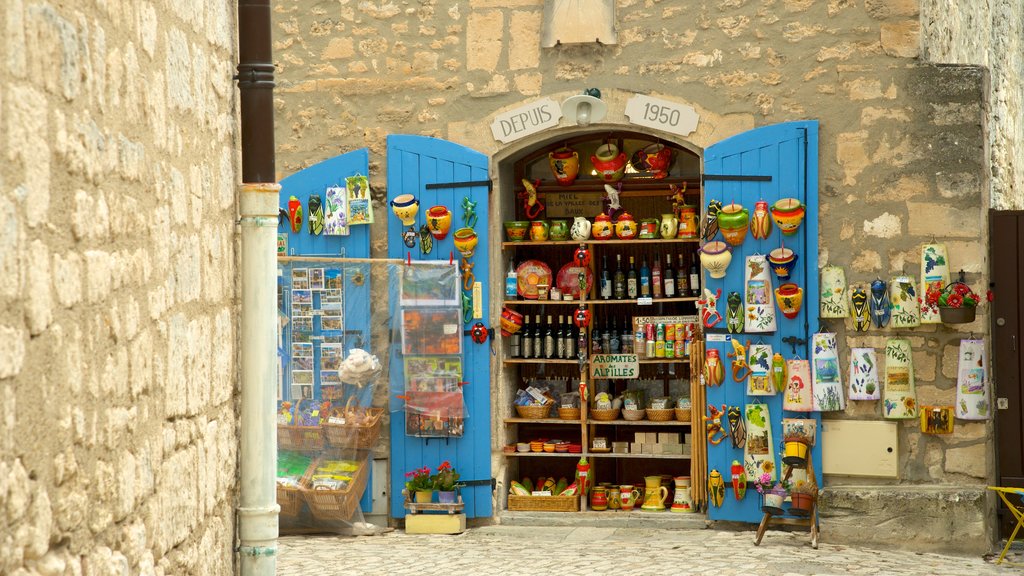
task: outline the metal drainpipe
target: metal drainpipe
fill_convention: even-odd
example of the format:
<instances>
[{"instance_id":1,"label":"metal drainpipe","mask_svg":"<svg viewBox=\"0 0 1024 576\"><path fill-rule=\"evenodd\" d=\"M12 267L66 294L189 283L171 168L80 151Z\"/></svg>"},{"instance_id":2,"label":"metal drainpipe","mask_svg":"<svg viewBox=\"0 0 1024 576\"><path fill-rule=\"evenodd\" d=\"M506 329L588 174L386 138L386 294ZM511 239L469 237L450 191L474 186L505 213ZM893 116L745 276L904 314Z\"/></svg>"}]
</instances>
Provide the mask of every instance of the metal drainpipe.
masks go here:
<instances>
[{"instance_id":1,"label":"metal drainpipe","mask_svg":"<svg viewBox=\"0 0 1024 576\"><path fill-rule=\"evenodd\" d=\"M241 253L241 389L240 488L238 515L239 560L241 576L274 576L276 569L279 507L276 502L275 472L277 447L275 418L276 352L276 233L280 186L276 183L275 166L273 101L274 73L271 39L271 12L269 0L238 0L239 44L238 86L240 92L242 172L240 199Z\"/></svg>"}]
</instances>

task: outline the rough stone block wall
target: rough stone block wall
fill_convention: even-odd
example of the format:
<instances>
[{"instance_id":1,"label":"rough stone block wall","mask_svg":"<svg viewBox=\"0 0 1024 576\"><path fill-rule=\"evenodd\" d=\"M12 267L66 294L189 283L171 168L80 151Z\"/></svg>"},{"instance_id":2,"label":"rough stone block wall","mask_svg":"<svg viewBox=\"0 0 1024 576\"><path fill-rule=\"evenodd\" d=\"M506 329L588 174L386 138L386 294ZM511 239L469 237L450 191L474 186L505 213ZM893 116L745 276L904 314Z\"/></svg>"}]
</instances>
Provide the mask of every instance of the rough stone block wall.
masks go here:
<instances>
[{"instance_id":1,"label":"rough stone block wall","mask_svg":"<svg viewBox=\"0 0 1024 576\"><path fill-rule=\"evenodd\" d=\"M498 157L509 155L521 142L505 146L493 140L489 126L495 115L542 96L559 101L588 87L599 87L610 111L602 123L614 128L632 128L622 111L630 95L641 92L689 104L702 116L697 131L685 140L699 149L755 126L802 119L820 119L820 263L844 266L850 282L920 273L920 246L934 238L946 242L954 268L963 267L976 291L987 286L985 213L989 201L985 130L985 72L978 67L931 66L920 61L920 16L918 0L722 0L718 1L618 0L617 7L618 45L576 45L539 49L543 0L392 1L308 5L298 0L275 0L275 47L280 73L277 138L284 175L351 149L370 148L371 181L384 214L385 138L389 133L414 133L445 138ZM945 437L922 436L915 421L900 424L899 479L827 478L827 483L863 494L925 486L949 495L983 486L993 467L992 426L958 422L955 434ZM913 345L920 403L953 404L958 339L988 333L984 307L975 323L957 328L932 325L913 330L855 333L850 323L827 321L822 327L838 332L843 367L853 346L884 347L887 336L909 337ZM869 511L861 528L893 518L884 498L852 498ZM828 417L881 419L879 403L852 403L846 414ZM981 498L961 505L960 516L979 526L986 512ZM987 549L987 535L979 532L961 539L962 549ZM946 533L934 524L942 514L927 512L914 530ZM386 218L373 225L374 253L383 254ZM901 545L933 549L935 540L904 538ZM849 535L838 521L830 535L839 541ZM511 194L499 184L494 194Z\"/></svg>"},{"instance_id":2,"label":"rough stone block wall","mask_svg":"<svg viewBox=\"0 0 1024 576\"><path fill-rule=\"evenodd\" d=\"M921 31L922 57L931 62L980 65L987 68L990 75L988 91L986 95L992 208L1003 210L1024 210L1024 97L1024 4L1018 0L981 0L969 3L938 0L921 0Z\"/></svg>"},{"instance_id":3,"label":"rough stone block wall","mask_svg":"<svg viewBox=\"0 0 1024 576\"><path fill-rule=\"evenodd\" d=\"M0 5L0 280L0 574L232 574L237 453L235 204L237 134L232 76L235 59L236 20L231 2L117 0L70 2L7 0Z\"/></svg>"}]
</instances>

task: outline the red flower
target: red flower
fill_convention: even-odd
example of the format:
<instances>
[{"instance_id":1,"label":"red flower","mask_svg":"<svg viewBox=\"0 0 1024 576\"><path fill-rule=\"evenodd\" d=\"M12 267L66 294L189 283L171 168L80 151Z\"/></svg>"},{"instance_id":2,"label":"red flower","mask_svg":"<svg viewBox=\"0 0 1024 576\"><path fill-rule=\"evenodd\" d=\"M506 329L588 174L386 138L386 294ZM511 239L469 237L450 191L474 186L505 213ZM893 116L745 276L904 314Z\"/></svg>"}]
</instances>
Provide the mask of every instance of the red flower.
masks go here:
<instances>
[{"instance_id":1,"label":"red flower","mask_svg":"<svg viewBox=\"0 0 1024 576\"><path fill-rule=\"evenodd\" d=\"M966 296L971 293L970 288L965 284L958 283L954 285L954 291L957 295L962 296Z\"/></svg>"},{"instance_id":2,"label":"red flower","mask_svg":"<svg viewBox=\"0 0 1024 576\"><path fill-rule=\"evenodd\" d=\"M954 293L949 295L946 301L946 306L953 308L959 308L963 303L963 299L962 295L958 293Z\"/></svg>"}]
</instances>

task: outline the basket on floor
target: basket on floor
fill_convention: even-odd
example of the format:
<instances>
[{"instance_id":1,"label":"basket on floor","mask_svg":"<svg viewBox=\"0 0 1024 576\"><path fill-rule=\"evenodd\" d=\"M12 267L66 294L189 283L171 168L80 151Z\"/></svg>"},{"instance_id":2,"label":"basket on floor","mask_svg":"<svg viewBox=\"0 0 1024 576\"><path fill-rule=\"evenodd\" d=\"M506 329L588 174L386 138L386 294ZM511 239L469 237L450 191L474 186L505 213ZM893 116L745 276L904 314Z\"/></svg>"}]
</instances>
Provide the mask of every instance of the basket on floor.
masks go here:
<instances>
[{"instance_id":1,"label":"basket on floor","mask_svg":"<svg viewBox=\"0 0 1024 576\"><path fill-rule=\"evenodd\" d=\"M638 421L644 419L645 415L645 410L641 409L632 409L622 408L622 416L624 420L631 421Z\"/></svg>"},{"instance_id":2,"label":"basket on floor","mask_svg":"<svg viewBox=\"0 0 1024 576\"><path fill-rule=\"evenodd\" d=\"M674 417L674 408L658 409L648 408L646 411L646 416L648 420L662 422L672 420Z\"/></svg>"},{"instance_id":3,"label":"basket on floor","mask_svg":"<svg viewBox=\"0 0 1024 576\"><path fill-rule=\"evenodd\" d=\"M313 464L301 490L302 495L315 518L323 520L346 521L351 518L357 507L367 484L369 461L363 460L346 488L341 490L317 489L311 488L311 480L313 473L323 460L318 458Z\"/></svg>"},{"instance_id":4,"label":"basket on floor","mask_svg":"<svg viewBox=\"0 0 1024 576\"><path fill-rule=\"evenodd\" d=\"M316 460L314 459L310 463L305 472L300 480L300 486L288 486L276 483L276 500L280 508L280 514L282 517L295 518L299 516L305 501L302 492L301 486L306 484L311 476L315 468Z\"/></svg>"},{"instance_id":5,"label":"basket on floor","mask_svg":"<svg viewBox=\"0 0 1024 576\"><path fill-rule=\"evenodd\" d=\"M572 512L579 511L579 496L543 496L509 495L507 509L511 511L534 511L557 512Z\"/></svg>"},{"instance_id":6,"label":"basket on floor","mask_svg":"<svg viewBox=\"0 0 1024 576\"><path fill-rule=\"evenodd\" d=\"M364 450L370 450L375 447L380 434L381 423L384 412L384 408L364 408L351 406L353 399L350 398L344 409L330 415L321 425L326 442L330 447ZM331 417L344 419L344 423L330 423Z\"/></svg>"},{"instance_id":7,"label":"basket on floor","mask_svg":"<svg viewBox=\"0 0 1024 576\"><path fill-rule=\"evenodd\" d=\"M692 413L691 408L674 408L675 420L683 422L690 422L692 417Z\"/></svg>"},{"instance_id":8,"label":"basket on floor","mask_svg":"<svg viewBox=\"0 0 1024 576\"><path fill-rule=\"evenodd\" d=\"M602 421L610 421L618 419L621 410L617 408L612 409L590 409L588 413L588 418L593 420Z\"/></svg>"},{"instance_id":9,"label":"basket on floor","mask_svg":"<svg viewBox=\"0 0 1024 576\"><path fill-rule=\"evenodd\" d=\"M527 406L515 405L516 412L520 418L537 419L541 419L549 417L553 403L549 403L542 405L533 405Z\"/></svg>"}]
</instances>

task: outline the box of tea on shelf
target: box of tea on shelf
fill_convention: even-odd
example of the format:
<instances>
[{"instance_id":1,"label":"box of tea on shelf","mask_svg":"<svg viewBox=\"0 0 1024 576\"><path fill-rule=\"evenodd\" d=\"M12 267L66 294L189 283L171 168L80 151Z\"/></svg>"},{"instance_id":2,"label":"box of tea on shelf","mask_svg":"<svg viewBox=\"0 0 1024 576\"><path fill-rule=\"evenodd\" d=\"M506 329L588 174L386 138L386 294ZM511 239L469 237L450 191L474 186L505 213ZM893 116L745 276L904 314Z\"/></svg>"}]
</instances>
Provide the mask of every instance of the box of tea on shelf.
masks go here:
<instances>
[{"instance_id":1,"label":"box of tea on shelf","mask_svg":"<svg viewBox=\"0 0 1024 576\"><path fill-rule=\"evenodd\" d=\"M643 453L643 443L639 442L629 443L629 453L636 454Z\"/></svg>"},{"instance_id":2,"label":"box of tea on shelf","mask_svg":"<svg viewBox=\"0 0 1024 576\"><path fill-rule=\"evenodd\" d=\"M680 434L677 432L658 432L657 442L661 443L680 444Z\"/></svg>"},{"instance_id":3,"label":"box of tea on shelf","mask_svg":"<svg viewBox=\"0 0 1024 576\"><path fill-rule=\"evenodd\" d=\"M629 453L630 449L630 442L612 442L612 453Z\"/></svg>"}]
</instances>

